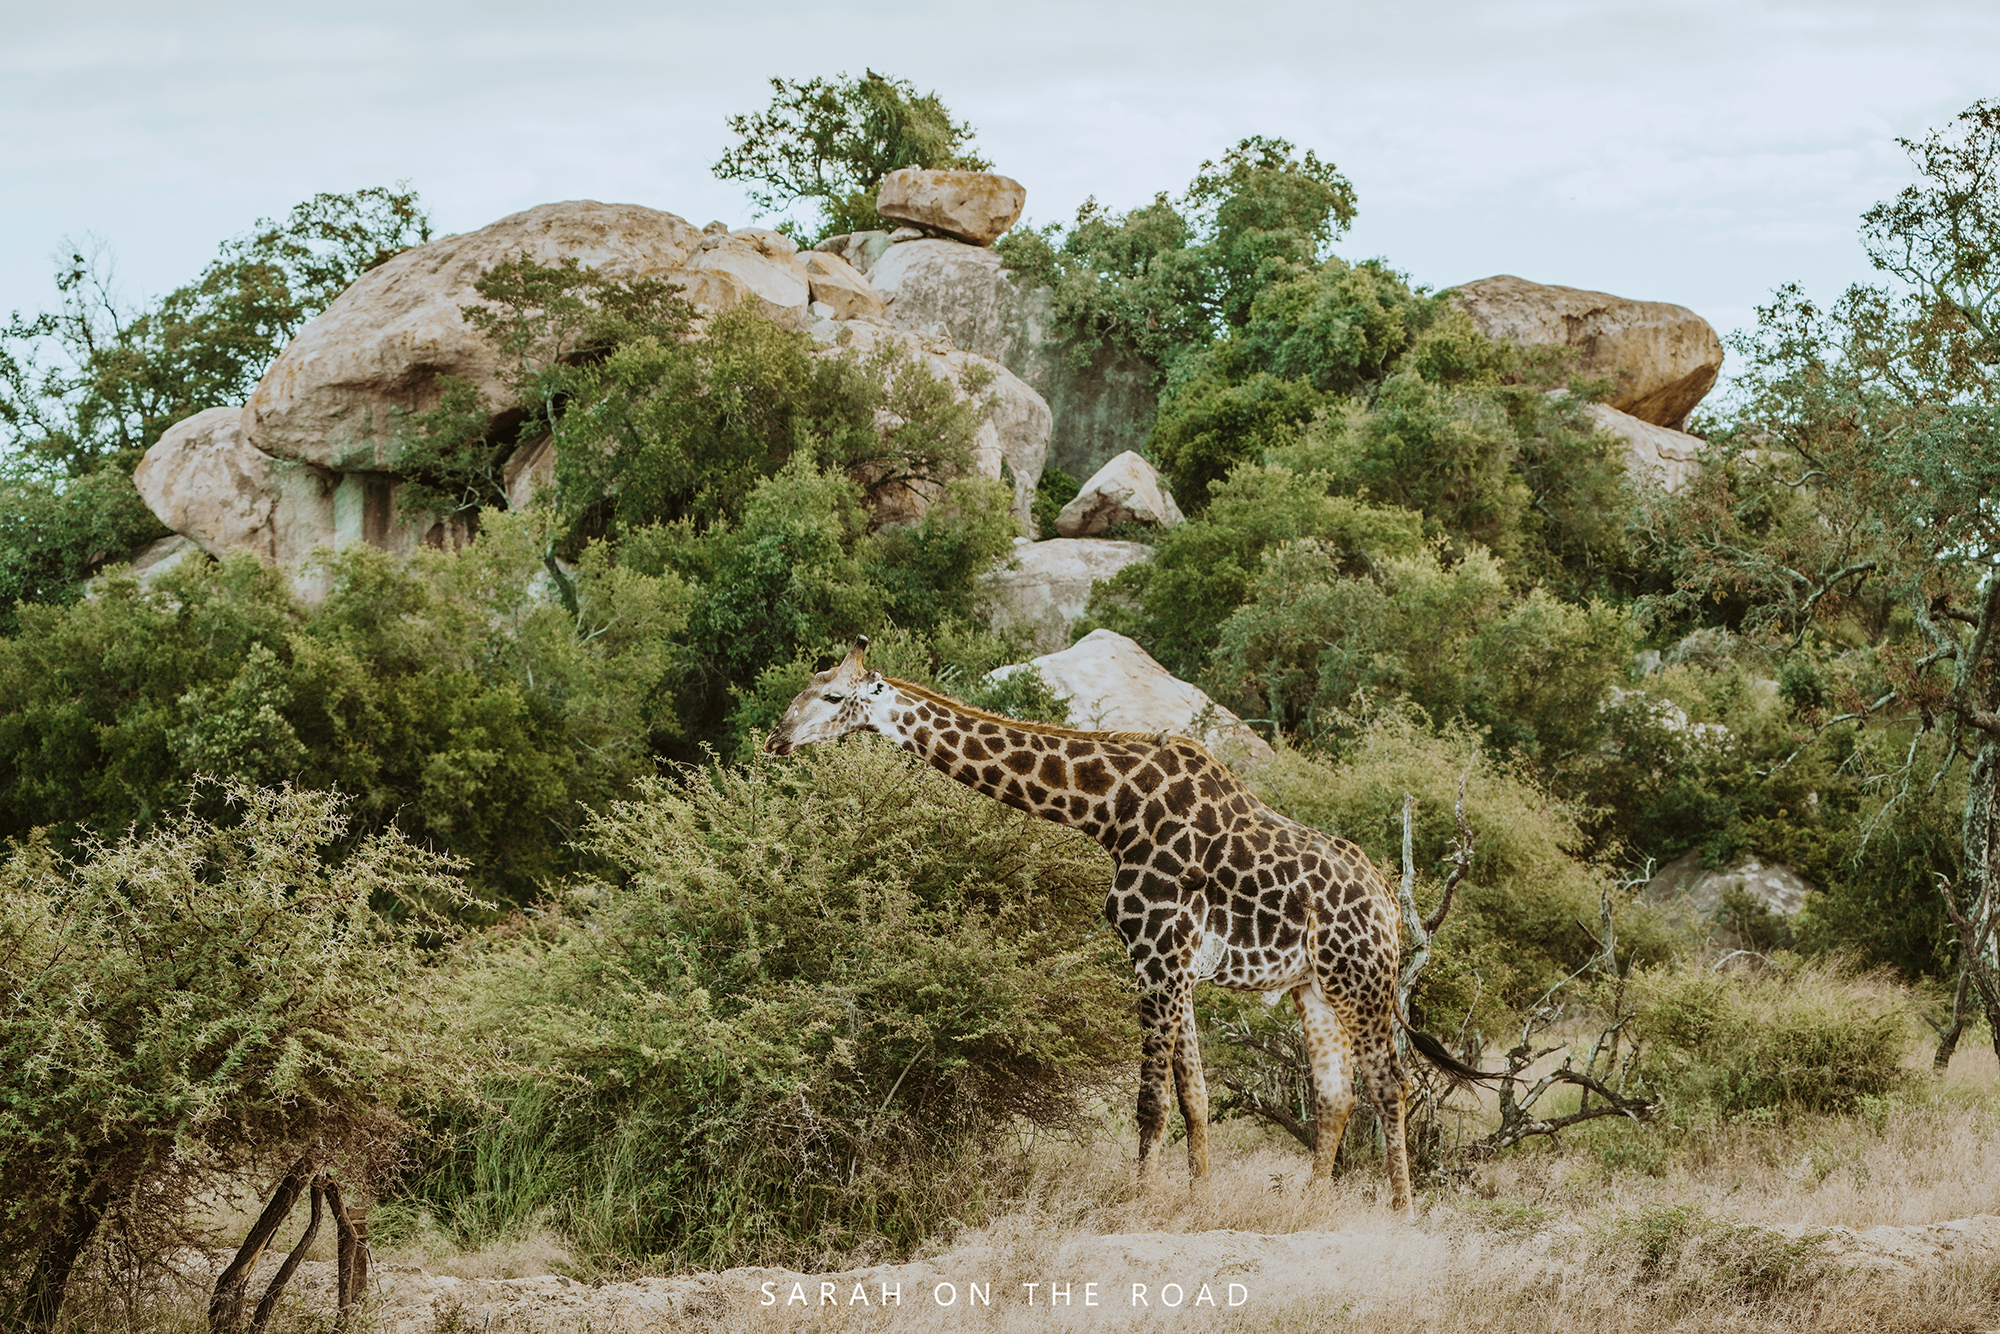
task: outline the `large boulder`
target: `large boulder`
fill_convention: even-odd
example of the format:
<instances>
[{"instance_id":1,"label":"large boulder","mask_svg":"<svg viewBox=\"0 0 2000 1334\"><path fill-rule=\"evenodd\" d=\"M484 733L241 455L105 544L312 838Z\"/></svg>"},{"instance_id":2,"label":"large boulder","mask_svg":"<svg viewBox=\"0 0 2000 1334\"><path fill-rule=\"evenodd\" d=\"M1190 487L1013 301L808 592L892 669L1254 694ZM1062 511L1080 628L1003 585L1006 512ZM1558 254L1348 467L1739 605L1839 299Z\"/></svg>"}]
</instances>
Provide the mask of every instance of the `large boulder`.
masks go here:
<instances>
[{"instance_id":1,"label":"large boulder","mask_svg":"<svg viewBox=\"0 0 2000 1334\"><path fill-rule=\"evenodd\" d=\"M953 385L961 397L974 397L977 382L986 381L976 395L991 401L974 437L973 471L996 480L1003 478L1003 461L1013 480L1013 511L1023 533L1031 531L1034 493L1047 457L1051 418L1048 406L1023 380L989 359L951 346L948 342L924 339L883 322L868 320L837 321L828 319L811 326L811 334L826 346L821 355L871 356L886 347L899 348L936 376ZM919 517L935 497L921 487L907 488L901 502L891 501L876 513L881 521L896 522Z\"/></svg>"},{"instance_id":2,"label":"large boulder","mask_svg":"<svg viewBox=\"0 0 2000 1334\"><path fill-rule=\"evenodd\" d=\"M1017 537L1011 558L982 578L994 610L994 626L997 631L1029 630L1033 648L1039 652L1054 653L1071 643L1071 628L1086 610L1095 582L1110 579L1127 566L1153 559L1153 548L1140 542L1059 538L1039 542Z\"/></svg>"},{"instance_id":3,"label":"large boulder","mask_svg":"<svg viewBox=\"0 0 2000 1334\"><path fill-rule=\"evenodd\" d=\"M1126 451L1112 459L1090 477L1059 513L1055 526L1062 537L1091 538L1117 524L1132 523L1166 528L1183 522L1182 514L1162 478L1150 464L1134 451Z\"/></svg>"},{"instance_id":4,"label":"large boulder","mask_svg":"<svg viewBox=\"0 0 2000 1334\"><path fill-rule=\"evenodd\" d=\"M1699 452L1703 443L1700 438L1644 421L1602 403L1586 405L1584 412L1597 427L1619 438L1626 446L1628 470L1635 480L1659 486L1670 492L1678 492L1690 481L1699 467Z\"/></svg>"},{"instance_id":5,"label":"large boulder","mask_svg":"<svg viewBox=\"0 0 2000 1334\"><path fill-rule=\"evenodd\" d=\"M1722 343L1707 321L1681 305L1631 300L1600 292L1530 282L1512 275L1501 275L1459 285L1455 299L1485 336L1526 346L1563 346L1577 349L1582 374L1615 377L1619 389L1609 401L1613 408L1654 425L1678 428L1715 383L1723 361Z\"/></svg>"},{"instance_id":6,"label":"large boulder","mask_svg":"<svg viewBox=\"0 0 2000 1334\"><path fill-rule=\"evenodd\" d=\"M403 512L403 479L373 471L342 473L263 453L243 438L241 409L216 407L175 424L145 453L134 473L135 485L151 510L170 528L216 558L243 551L293 571L295 588L308 597L324 591L325 579L308 569L315 552L360 542L403 555L423 545L459 544L467 537L461 526Z\"/></svg>"},{"instance_id":7,"label":"large boulder","mask_svg":"<svg viewBox=\"0 0 2000 1334\"><path fill-rule=\"evenodd\" d=\"M923 334L941 332L955 345L1001 363L1040 392L1054 415L1049 461L1078 479L1088 477L1117 454L1142 447L1157 405L1154 366L1131 350L1107 344L1093 349L1079 366L1071 342L1055 330L1052 293L1047 288L1023 285L992 250L933 237L889 245L867 270L869 284L886 305L885 318L897 327Z\"/></svg>"},{"instance_id":8,"label":"large boulder","mask_svg":"<svg viewBox=\"0 0 2000 1334\"><path fill-rule=\"evenodd\" d=\"M925 169L912 167L890 171L881 181L875 206L881 216L947 234L978 246L990 246L1018 220L1025 206L1026 190L1018 181L990 172Z\"/></svg>"},{"instance_id":9,"label":"large boulder","mask_svg":"<svg viewBox=\"0 0 2000 1334\"><path fill-rule=\"evenodd\" d=\"M251 551L267 559L276 559L274 459L249 445L242 435L242 407L216 407L200 412L172 426L144 454L133 473L134 484L151 511L174 532L189 538L217 558L234 551Z\"/></svg>"},{"instance_id":10,"label":"large boulder","mask_svg":"<svg viewBox=\"0 0 2000 1334\"><path fill-rule=\"evenodd\" d=\"M1275 751L1230 711L1218 705L1200 689L1173 676L1131 638L1100 628L1064 651L1033 658L1032 663L1054 692L1070 701L1070 725L1091 730L1146 732L1166 731L1195 737L1230 763L1260 763L1273 757ZM1014 664L996 669L991 676L1000 680L1027 664Z\"/></svg>"},{"instance_id":11,"label":"large boulder","mask_svg":"<svg viewBox=\"0 0 2000 1334\"><path fill-rule=\"evenodd\" d=\"M269 368L244 409L244 431L265 453L335 470L393 470L398 461L400 434L408 417L435 407L443 394L437 378L447 374L468 380L498 402L506 401L502 354L462 318L461 307L479 302L473 285L489 267L523 254L550 265L570 255L614 279L676 278L703 236L674 214L635 205L576 201L538 206L478 230L411 248L365 274L297 334ZM717 262L715 289L740 297L732 277L754 292L750 280ZM797 278L798 308L804 308L806 283Z\"/></svg>"}]
</instances>

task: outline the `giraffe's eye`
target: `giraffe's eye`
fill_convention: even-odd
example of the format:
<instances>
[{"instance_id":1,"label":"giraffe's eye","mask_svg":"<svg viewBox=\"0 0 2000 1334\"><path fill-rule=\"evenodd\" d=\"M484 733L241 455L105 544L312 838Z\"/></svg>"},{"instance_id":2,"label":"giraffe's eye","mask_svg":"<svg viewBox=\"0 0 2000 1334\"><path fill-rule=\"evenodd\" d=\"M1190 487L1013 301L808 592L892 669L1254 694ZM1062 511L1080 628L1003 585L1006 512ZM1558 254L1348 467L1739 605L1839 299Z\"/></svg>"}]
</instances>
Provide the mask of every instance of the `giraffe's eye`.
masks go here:
<instances>
[{"instance_id":1,"label":"giraffe's eye","mask_svg":"<svg viewBox=\"0 0 2000 1334\"><path fill-rule=\"evenodd\" d=\"M843 701L845 697L843 694L836 692L828 692L822 697L828 702L838 703Z\"/></svg>"}]
</instances>

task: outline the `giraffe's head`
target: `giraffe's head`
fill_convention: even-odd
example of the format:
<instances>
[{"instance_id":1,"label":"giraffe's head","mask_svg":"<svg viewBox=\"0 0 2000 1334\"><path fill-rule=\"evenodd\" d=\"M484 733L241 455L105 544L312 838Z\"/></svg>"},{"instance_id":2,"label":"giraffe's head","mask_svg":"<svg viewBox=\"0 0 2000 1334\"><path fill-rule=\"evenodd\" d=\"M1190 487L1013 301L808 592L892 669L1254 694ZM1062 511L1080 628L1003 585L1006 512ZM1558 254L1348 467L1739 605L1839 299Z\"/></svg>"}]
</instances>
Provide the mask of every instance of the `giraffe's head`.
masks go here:
<instances>
[{"instance_id":1,"label":"giraffe's head","mask_svg":"<svg viewBox=\"0 0 2000 1334\"><path fill-rule=\"evenodd\" d=\"M873 708L891 693L883 677L865 667L864 656L869 640L860 635L846 656L832 668L811 678L805 689L795 697L764 743L765 753L784 757L802 745L835 740L851 732L874 729Z\"/></svg>"}]
</instances>

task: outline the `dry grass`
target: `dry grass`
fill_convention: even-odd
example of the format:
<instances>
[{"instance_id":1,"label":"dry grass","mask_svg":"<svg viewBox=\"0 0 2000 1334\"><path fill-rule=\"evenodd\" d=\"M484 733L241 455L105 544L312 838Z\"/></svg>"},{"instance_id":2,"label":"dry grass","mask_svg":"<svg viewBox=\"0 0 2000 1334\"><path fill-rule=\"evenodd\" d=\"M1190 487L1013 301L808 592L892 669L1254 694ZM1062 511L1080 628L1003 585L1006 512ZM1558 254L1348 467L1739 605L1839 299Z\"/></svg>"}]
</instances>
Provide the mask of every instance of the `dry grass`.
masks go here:
<instances>
[{"instance_id":1,"label":"dry grass","mask_svg":"<svg viewBox=\"0 0 2000 1334\"><path fill-rule=\"evenodd\" d=\"M760 1307L756 1283L739 1276L710 1279L708 1300L672 1321L621 1312L618 1281L603 1290L605 1306L567 1309L511 1299L503 1280L580 1269L560 1238L543 1231L466 1253L425 1231L376 1253L386 1283L428 1283L398 1266L473 1282L411 1314L378 1316L380 1334L525 1331L652 1329L865 1331L1128 1326L1165 1315L1109 1305L1092 1311L1023 1306L1022 1283L1097 1278L1122 1295L1127 1278L1250 1282L1255 1298L1240 1309L1184 1309L1175 1316L1217 1331L1522 1331L1573 1328L1637 1330L1979 1330L2000 1327L2000 1227L1954 1252L1931 1246L1884 1260L1876 1241L1815 1230L1918 1226L2000 1211L2000 1066L1989 1049L1967 1045L1946 1077L1847 1116L1798 1116L1675 1128L1603 1122L1422 1188L1418 1217L1404 1221L1383 1208L1380 1165L1365 1162L1326 1188L1307 1189L1308 1157L1291 1141L1243 1121L1216 1127L1212 1180L1194 1191L1173 1148L1160 1186L1136 1190L1127 1119L1110 1112L1103 1140L1036 1145L1025 1189L1000 1215L937 1241L906 1265L863 1270L870 1278L904 1276L906 1293L927 1293L938 1278L980 1281L995 1295L991 1308L939 1309L926 1299L895 1309ZM202 1294L189 1290L130 1323L117 1303L79 1293L74 1328L173 1334L202 1328ZM241 1205L216 1206L217 1238L249 1220ZM285 1328L314 1330L325 1317L301 1309Z\"/></svg>"}]
</instances>

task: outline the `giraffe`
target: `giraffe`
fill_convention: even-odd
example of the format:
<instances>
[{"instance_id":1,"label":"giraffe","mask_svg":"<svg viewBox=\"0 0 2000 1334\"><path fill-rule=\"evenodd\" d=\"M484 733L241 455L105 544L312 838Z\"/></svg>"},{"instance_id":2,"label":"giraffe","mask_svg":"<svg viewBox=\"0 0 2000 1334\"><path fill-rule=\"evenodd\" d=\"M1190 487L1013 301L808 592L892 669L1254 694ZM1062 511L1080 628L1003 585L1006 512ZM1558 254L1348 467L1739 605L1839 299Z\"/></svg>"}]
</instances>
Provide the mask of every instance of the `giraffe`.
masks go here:
<instances>
[{"instance_id":1,"label":"giraffe","mask_svg":"<svg viewBox=\"0 0 2000 1334\"><path fill-rule=\"evenodd\" d=\"M1263 993L1268 1005L1290 996L1302 1020L1318 1117L1312 1181L1325 1181L1356 1099L1357 1075L1381 1118L1393 1208L1408 1210L1412 1196L1405 1137L1405 1079L1396 1038L1400 913L1390 885L1359 847L1275 813L1197 742L1179 735L1083 731L1009 719L865 668L866 637L859 637L841 662L812 678L770 733L763 749L776 757L861 730L879 733L961 784L1023 811L1078 829L1106 847L1116 867L1103 913L1121 937L1141 986L1142 1060L1137 1110L1140 1177L1150 1180L1168 1120L1167 1077L1170 1069L1186 1131L1190 1171L1196 1182L1208 1175L1208 1105L1193 1008L1196 982ZM1477 1077L1431 1039L1417 1049L1462 1077Z\"/></svg>"}]
</instances>

